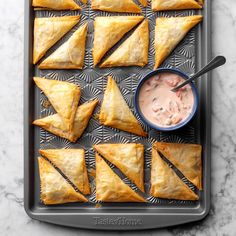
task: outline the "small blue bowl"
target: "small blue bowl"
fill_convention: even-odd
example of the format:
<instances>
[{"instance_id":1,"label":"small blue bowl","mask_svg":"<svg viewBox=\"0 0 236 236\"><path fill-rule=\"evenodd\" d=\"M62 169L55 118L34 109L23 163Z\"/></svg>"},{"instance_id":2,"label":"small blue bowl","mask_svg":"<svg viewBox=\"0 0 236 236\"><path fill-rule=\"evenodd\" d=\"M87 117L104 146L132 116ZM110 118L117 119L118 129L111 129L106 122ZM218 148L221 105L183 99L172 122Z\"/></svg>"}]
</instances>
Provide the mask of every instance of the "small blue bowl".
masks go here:
<instances>
[{"instance_id":1,"label":"small blue bowl","mask_svg":"<svg viewBox=\"0 0 236 236\"><path fill-rule=\"evenodd\" d=\"M145 123L152 128L159 131L173 131L181 128L187 124L193 118L196 113L199 103L199 97L198 92L196 87L193 83L189 83L192 89L194 98L194 102L192 111L188 117L187 119L186 119L174 126L168 127L161 127L154 124L145 118L145 116L143 115L139 105L139 93L143 83L152 77L158 74L167 72L176 74L180 76L184 79L189 79L189 76L183 72L177 69L164 68L160 68L146 75L139 83L136 89L134 100L134 102L135 108L138 114L143 121Z\"/></svg>"}]
</instances>

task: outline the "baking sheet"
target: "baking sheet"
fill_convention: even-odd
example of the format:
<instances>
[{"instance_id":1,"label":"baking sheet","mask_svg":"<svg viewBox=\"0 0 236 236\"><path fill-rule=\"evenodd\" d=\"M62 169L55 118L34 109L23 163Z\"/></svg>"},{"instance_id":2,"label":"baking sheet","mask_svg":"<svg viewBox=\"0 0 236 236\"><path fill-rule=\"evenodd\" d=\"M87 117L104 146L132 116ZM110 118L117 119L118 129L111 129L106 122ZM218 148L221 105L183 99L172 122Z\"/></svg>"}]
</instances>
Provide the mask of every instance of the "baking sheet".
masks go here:
<instances>
[{"instance_id":1,"label":"baking sheet","mask_svg":"<svg viewBox=\"0 0 236 236\"><path fill-rule=\"evenodd\" d=\"M200 94L200 108L196 117L189 125L179 131L168 133L157 132L142 124L148 134L148 139L107 127L101 126L96 119L92 118L83 136L74 144L70 142L31 125L34 119L55 113L52 107L45 106L47 99L33 83L32 76L36 76L72 82L80 86L82 91L81 103L97 97L101 102L102 100L108 74L112 76L116 81L126 101L134 113L133 98L134 92L139 80L153 69L154 61L154 38L155 18L161 16L182 16L198 14L204 14L204 22L192 30L164 63L162 67L176 67L190 75L196 71L200 66L206 64L210 57L210 4L208 0L203 11L188 10L156 13L151 11L150 2L147 8L142 8L144 16L149 20L150 36L149 63L144 68L136 67L99 69L93 68L92 57L93 27L93 19L97 16L126 15L139 15L137 14L109 13L91 10L90 4L84 6L81 12L82 17L78 25L53 47L46 56L53 52L60 45L67 40L76 29L85 22L89 22L89 29L86 48L85 65L84 70L39 70L32 65L32 33L34 17L43 17L69 15L76 15L81 13L77 11L41 11L34 13L29 0L26 0L25 41L25 204L26 212L33 218L49 222L77 227L104 229L138 229L162 227L201 219L208 213L210 202L210 80L209 76L197 84ZM45 206L40 201L40 186L37 160L39 148L84 148L86 152L86 163L89 170L95 168L94 152L92 148L92 144L105 143L128 143L130 141L145 144L145 187L147 194L144 195L149 203L97 203L95 196L95 184L93 178L89 178L93 192L89 197L89 203L76 203L54 206ZM204 190L200 192L200 201L190 201L165 200L152 197L148 194L150 185L151 144L156 141L191 143L200 143L203 147L203 184ZM121 174L119 170L112 165L110 165L130 187L137 191L137 187ZM183 179L194 191L195 189L187 180ZM99 112L99 105L94 113ZM116 217L125 217L120 220Z\"/></svg>"}]
</instances>

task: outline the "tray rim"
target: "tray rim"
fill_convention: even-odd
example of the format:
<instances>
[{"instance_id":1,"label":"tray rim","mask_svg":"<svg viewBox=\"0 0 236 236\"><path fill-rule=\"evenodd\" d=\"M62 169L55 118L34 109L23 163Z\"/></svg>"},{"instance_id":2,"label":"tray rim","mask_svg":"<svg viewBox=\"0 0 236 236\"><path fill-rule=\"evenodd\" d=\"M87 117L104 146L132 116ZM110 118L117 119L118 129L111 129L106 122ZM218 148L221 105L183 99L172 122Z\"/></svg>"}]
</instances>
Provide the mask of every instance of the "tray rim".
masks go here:
<instances>
[{"instance_id":1,"label":"tray rim","mask_svg":"<svg viewBox=\"0 0 236 236\"><path fill-rule=\"evenodd\" d=\"M196 208L194 213L192 209L188 209L192 212L187 211L183 212L180 211L175 213L162 212L161 207L156 213L149 209L130 209L130 211L120 210L103 210L96 209L96 212L80 212L62 213L63 209L60 213L55 213L48 211L48 213L43 213L32 207L30 202L29 181L30 174L32 171L30 167L30 160L32 162L33 150L29 148L33 142L34 132L31 127L30 109L33 109L33 99L29 99L32 95L33 91L30 90L33 82L32 77L33 68L31 63L32 59L31 50L32 52L32 47L29 43L32 36L32 28L33 30L31 19L33 13L30 0L25 0L24 34L24 208L28 216L33 219L50 223L66 226L89 229L104 230L137 230L159 228L187 223L202 220L207 216L210 210L210 192L211 187L210 182L210 178L206 178L205 183L209 191L205 191L205 197L204 208ZM204 122L206 127L203 137L204 143L205 145L204 156L207 156L207 162L206 171L210 176L211 158L211 79L211 74L204 76L207 78L205 91L205 104L206 109ZM205 44L201 50L201 59L205 64L211 57L211 36L210 32L211 26L211 0L205 0L204 17L204 24L205 24L203 37ZM92 220L95 222L92 224ZM123 218L119 221L118 219Z\"/></svg>"}]
</instances>

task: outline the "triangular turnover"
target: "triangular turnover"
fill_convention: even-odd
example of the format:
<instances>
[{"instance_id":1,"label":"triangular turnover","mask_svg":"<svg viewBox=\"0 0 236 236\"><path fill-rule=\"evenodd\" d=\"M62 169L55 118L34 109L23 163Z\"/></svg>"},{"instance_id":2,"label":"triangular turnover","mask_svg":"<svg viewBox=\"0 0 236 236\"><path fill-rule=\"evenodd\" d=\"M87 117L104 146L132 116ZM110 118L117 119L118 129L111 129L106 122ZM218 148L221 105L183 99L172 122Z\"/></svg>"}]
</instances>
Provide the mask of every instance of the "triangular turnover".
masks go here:
<instances>
[{"instance_id":1,"label":"triangular turnover","mask_svg":"<svg viewBox=\"0 0 236 236\"><path fill-rule=\"evenodd\" d=\"M109 76L108 79L107 85L104 96L99 115L99 119L101 123L101 124L122 130L124 131L133 133L137 135L143 136L147 136L147 134L143 129L136 118L131 111L124 99L115 81L112 77Z\"/></svg>"},{"instance_id":2,"label":"triangular turnover","mask_svg":"<svg viewBox=\"0 0 236 236\"><path fill-rule=\"evenodd\" d=\"M141 8L137 5L135 4L133 0L92 0L92 2L91 6L93 10L99 10L111 12L119 12L136 13L141 13Z\"/></svg>"},{"instance_id":3,"label":"triangular turnover","mask_svg":"<svg viewBox=\"0 0 236 236\"><path fill-rule=\"evenodd\" d=\"M87 31L87 23L86 23L77 30L75 32L67 42L66 42L62 45L39 65L39 69L82 69L84 65L85 50Z\"/></svg>"},{"instance_id":4,"label":"triangular turnover","mask_svg":"<svg viewBox=\"0 0 236 236\"><path fill-rule=\"evenodd\" d=\"M193 144L176 143L172 143L156 142L153 146L174 165L181 171L183 175L199 189L202 190L202 159L201 155L202 149L201 145Z\"/></svg>"},{"instance_id":5,"label":"triangular turnover","mask_svg":"<svg viewBox=\"0 0 236 236\"><path fill-rule=\"evenodd\" d=\"M93 52L93 56L94 66L96 66L107 52L128 32L138 24L145 17L141 16L112 16L110 17L96 17L94 21L94 31Z\"/></svg>"},{"instance_id":6,"label":"triangular turnover","mask_svg":"<svg viewBox=\"0 0 236 236\"><path fill-rule=\"evenodd\" d=\"M80 93L80 88L76 85L75 84L63 81L54 80L36 77L34 77L34 80L36 84L44 93L48 98L50 102L54 108L58 113L62 119L65 124L67 129L70 131L72 130L76 111L77 111L79 101L81 92Z\"/></svg>"},{"instance_id":7,"label":"triangular turnover","mask_svg":"<svg viewBox=\"0 0 236 236\"><path fill-rule=\"evenodd\" d=\"M46 150L39 150L39 153L43 156L50 160L54 165L58 167L69 180L84 194L90 194L90 189L87 171L85 160L85 153L83 149L48 149Z\"/></svg>"},{"instance_id":8,"label":"triangular turnover","mask_svg":"<svg viewBox=\"0 0 236 236\"><path fill-rule=\"evenodd\" d=\"M141 67L145 66L148 62L149 37L149 27L148 20L144 20L126 40L99 66L102 67L106 67L127 66L141 66Z\"/></svg>"},{"instance_id":9,"label":"triangular turnover","mask_svg":"<svg viewBox=\"0 0 236 236\"><path fill-rule=\"evenodd\" d=\"M99 155L100 154L96 154L96 198L98 201L109 202L146 202L144 198L139 195L121 180L112 170L107 164Z\"/></svg>"},{"instance_id":10,"label":"triangular turnover","mask_svg":"<svg viewBox=\"0 0 236 236\"><path fill-rule=\"evenodd\" d=\"M94 148L98 153L109 161L122 171L124 175L126 175L140 190L144 192L144 147L142 144L130 143L128 144L102 144L94 145Z\"/></svg>"},{"instance_id":11,"label":"triangular turnover","mask_svg":"<svg viewBox=\"0 0 236 236\"><path fill-rule=\"evenodd\" d=\"M171 17L169 18L165 17L161 17L156 19L155 35L155 40L154 44L155 50L155 62L154 69L158 68L162 63L169 55L181 41L192 28L202 21L202 16L198 15L193 15L195 16L177 17Z\"/></svg>"},{"instance_id":12,"label":"triangular turnover","mask_svg":"<svg viewBox=\"0 0 236 236\"><path fill-rule=\"evenodd\" d=\"M40 177L41 195L41 199L43 203L47 205L56 204L60 204L72 202L87 202L88 200L81 194L75 191L74 189L62 176L50 163L40 156L38 159Z\"/></svg>"},{"instance_id":13,"label":"triangular turnover","mask_svg":"<svg viewBox=\"0 0 236 236\"><path fill-rule=\"evenodd\" d=\"M193 9L200 9L203 7L195 0L152 0L152 10L155 11L175 10Z\"/></svg>"},{"instance_id":14,"label":"triangular turnover","mask_svg":"<svg viewBox=\"0 0 236 236\"><path fill-rule=\"evenodd\" d=\"M36 8L36 10L39 9L44 9L61 10L79 10L82 8L73 0L33 0L32 2L32 6Z\"/></svg>"},{"instance_id":15,"label":"triangular turnover","mask_svg":"<svg viewBox=\"0 0 236 236\"><path fill-rule=\"evenodd\" d=\"M72 142L76 142L78 138L80 138L88 125L90 119L97 104L98 104L98 100L95 99L95 100L85 103L79 106L76 112L72 131L68 131L67 127L64 123L59 114L57 114L38 119L33 122L33 124L38 126L54 134L63 138L65 138Z\"/></svg>"},{"instance_id":16,"label":"triangular turnover","mask_svg":"<svg viewBox=\"0 0 236 236\"><path fill-rule=\"evenodd\" d=\"M152 157L151 178L151 185L150 194L155 197L162 198L181 200L198 200L199 198L176 174L159 155L156 149L154 147L152 150Z\"/></svg>"},{"instance_id":17,"label":"triangular turnover","mask_svg":"<svg viewBox=\"0 0 236 236\"><path fill-rule=\"evenodd\" d=\"M53 45L57 42L68 32L79 22L80 18L80 16L64 16L62 17L51 17L35 18L34 25L34 38L33 59L33 64L36 64L46 53Z\"/></svg>"}]
</instances>

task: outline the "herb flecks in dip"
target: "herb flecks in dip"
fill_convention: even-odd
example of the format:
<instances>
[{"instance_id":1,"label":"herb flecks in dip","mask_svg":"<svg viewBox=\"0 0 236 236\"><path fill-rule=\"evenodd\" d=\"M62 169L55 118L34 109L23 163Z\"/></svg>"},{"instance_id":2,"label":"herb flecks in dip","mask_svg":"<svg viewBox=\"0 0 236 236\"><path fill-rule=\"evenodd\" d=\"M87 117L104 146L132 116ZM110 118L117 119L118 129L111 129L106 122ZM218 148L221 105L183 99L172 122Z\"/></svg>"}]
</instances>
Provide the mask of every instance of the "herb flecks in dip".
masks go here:
<instances>
[{"instance_id":1,"label":"herb flecks in dip","mask_svg":"<svg viewBox=\"0 0 236 236\"><path fill-rule=\"evenodd\" d=\"M139 105L142 113L148 121L160 127L169 127L174 126L180 123L188 118L192 111L194 102L194 98L192 90L190 84L183 87L176 92L172 92L171 89L172 89L184 81L182 77L176 74L172 73L161 73L156 75L145 81L140 90L139 97Z\"/></svg>"}]
</instances>

